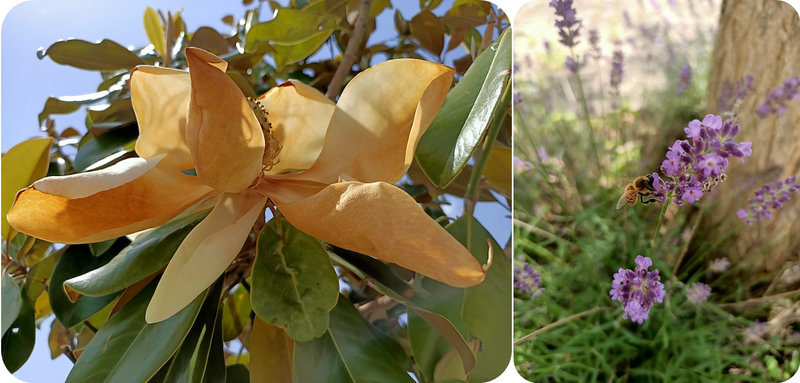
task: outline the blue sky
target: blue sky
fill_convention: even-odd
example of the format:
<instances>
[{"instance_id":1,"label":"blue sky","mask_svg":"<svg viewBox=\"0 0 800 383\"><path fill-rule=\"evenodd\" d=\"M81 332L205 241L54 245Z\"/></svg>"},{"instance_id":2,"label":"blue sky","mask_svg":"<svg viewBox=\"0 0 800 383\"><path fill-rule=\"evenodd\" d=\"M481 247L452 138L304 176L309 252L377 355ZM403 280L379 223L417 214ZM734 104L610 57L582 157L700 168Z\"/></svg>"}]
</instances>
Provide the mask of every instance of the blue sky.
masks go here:
<instances>
[{"instance_id":1,"label":"blue sky","mask_svg":"<svg viewBox=\"0 0 800 383\"><path fill-rule=\"evenodd\" d=\"M98 73L60 65L47 58L39 60L36 55L37 50L61 39L74 38L95 42L107 37L125 46L141 47L148 43L142 24L144 8L149 6L157 10L172 11L181 10L188 29L193 30L201 26L209 26L223 33L231 29L219 20L225 15L230 14L239 19L245 10L240 1L210 1L160 0L113 2L101 0L31 0L17 5L4 18L0 35L0 117L1 145L3 153L24 139L43 136L38 129L37 116L48 96L76 95L94 92L99 80ZM33 382L63 381L72 365L63 355L51 361L46 341L52 317L42 324L33 354L26 364L14 375L24 381ZM511 225L508 210L494 203L480 203L476 209L476 215L502 245L510 240ZM58 129L72 126L83 132L85 112L81 110L70 115L55 116ZM384 29L373 35L372 39L384 40L394 33L392 17L393 11L387 10L379 16L378 25ZM419 10L417 1L394 0L393 4L398 7L407 20ZM446 212L451 216L460 216L462 201L453 198L453 206ZM453 1L445 1L436 13L443 13Z\"/></svg>"}]
</instances>

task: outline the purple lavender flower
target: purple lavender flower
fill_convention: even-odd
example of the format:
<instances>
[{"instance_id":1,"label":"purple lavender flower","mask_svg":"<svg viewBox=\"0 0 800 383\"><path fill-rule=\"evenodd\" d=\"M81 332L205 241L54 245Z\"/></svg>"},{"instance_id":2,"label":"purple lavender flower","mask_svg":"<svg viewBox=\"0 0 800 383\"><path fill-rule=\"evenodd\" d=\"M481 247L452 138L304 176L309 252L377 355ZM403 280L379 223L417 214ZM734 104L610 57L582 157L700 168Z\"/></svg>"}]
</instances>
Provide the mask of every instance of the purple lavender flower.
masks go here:
<instances>
[{"instance_id":1,"label":"purple lavender flower","mask_svg":"<svg viewBox=\"0 0 800 383\"><path fill-rule=\"evenodd\" d=\"M716 185L726 179L725 171L729 164L729 158L736 157L744 161L744 157L752 155L751 142L736 143L734 139L739 130L739 126L734 124L731 120L723 121L721 116L709 114L702 121L694 120L688 123L684 131L690 140L676 140L668 150L666 158L661 164L660 169L667 179L661 178L657 173L653 173L655 196L660 203L671 197L676 204L682 205L685 200L692 204L709 192Z\"/></svg>"},{"instance_id":2,"label":"purple lavender flower","mask_svg":"<svg viewBox=\"0 0 800 383\"><path fill-rule=\"evenodd\" d=\"M697 304L706 301L711 291L711 287L703 283L692 283L687 290L686 295L687 300L688 300L694 304Z\"/></svg>"},{"instance_id":3,"label":"purple lavender flower","mask_svg":"<svg viewBox=\"0 0 800 383\"><path fill-rule=\"evenodd\" d=\"M635 260L637 267L633 270L620 268L614 275L614 279L612 283L612 288L609 292L612 300L616 300L622 303L624 312L623 319L631 318L629 319L640 324L649 317L649 311L655 302L662 303L663 299L666 294L664 286L660 281L659 271L655 269L651 271L646 270L653 264L649 257L643 257L639 254Z\"/></svg>"},{"instance_id":4,"label":"purple lavender flower","mask_svg":"<svg viewBox=\"0 0 800 383\"><path fill-rule=\"evenodd\" d=\"M580 68L585 64L585 62L581 62L580 57L576 55L576 59L571 56L567 56L565 60L565 65L571 72L576 73L577 73Z\"/></svg>"},{"instance_id":5,"label":"purple lavender flower","mask_svg":"<svg viewBox=\"0 0 800 383\"><path fill-rule=\"evenodd\" d=\"M760 338L767 334L766 322L763 322L759 320L755 320L747 329L747 334Z\"/></svg>"},{"instance_id":6,"label":"purple lavender flower","mask_svg":"<svg viewBox=\"0 0 800 383\"><path fill-rule=\"evenodd\" d=\"M616 99L619 95L619 85L621 84L623 77L623 52L620 50L616 50L613 52L612 61L611 59L612 66L610 74L610 80L609 80L611 88L610 94L615 98L611 105L612 109L617 109L618 105Z\"/></svg>"},{"instance_id":7,"label":"purple lavender flower","mask_svg":"<svg viewBox=\"0 0 800 383\"><path fill-rule=\"evenodd\" d=\"M531 301L543 293L543 289L539 289L538 287L541 283L541 274L535 270L534 266L525 262L521 268L515 266L514 271L514 287L519 295L520 294L531 295Z\"/></svg>"},{"instance_id":8,"label":"purple lavender flower","mask_svg":"<svg viewBox=\"0 0 800 383\"><path fill-rule=\"evenodd\" d=\"M800 79L797 77L793 77L786 80L782 86L777 88L770 92L766 101L762 105L757 108L756 112L759 117L763 119L767 117L770 114L782 115L786 109L786 102L792 100L800 98Z\"/></svg>"},{"instance_id":9,"label":"purple lavender flower","mask_svg":"<svg viewBox=\"0 0 800 383\"><path fill-rule=\"evenodd\" d=\"M559 30L560 42L567 47L574 47L579 42L575 40L579 36L579 32L582 25L582 21L576 17L576 11L573 7L573 0L551 0L549 6L555 9L555 13L560 18L556 20L555 25Z\"/></svg>"},{"instance_id":10,"label":"purple lavender flower","mask_svg":"<svg viewBox=\"0 0 800 383\"><path fill-rule=\"evenodd\" d=\"M692 69L688 62L684 62L681 67L680 74L678 81L677 90L677 95L679 96L683 94L690 85L691 87L692 73L693 75Z\"/></svg>"},{"instance_id":11,"label":"purple lavender flower","mask_svg":"<svg viewBox=\"0 0 800 383\"><path fill-rule=\"evenodd\" d=\"M730 267L731 263L726 256L712 260L709 264L709 268L712 272L717 273L722 273L726 271Z\"/></svg>"},{"instance_id":12,"label":"purple lavender flower","mask_svg":"<svg viewBox=\"0 0 800 383\"><path fill-rule=\"evenodd\" d=\"M738 209L737 214L738 218L744 220L748 225L752 225L753 220L761 221L763 218L772 219L772 211L777 211L783 208L786 203L790 200L790 195L800 191L800 185L795 183L797 177L789 177L784 180L766 184L754 192L755 196L749 199L749 207L747 210L743 209Z\"/></svg>"},{"instance_id":13,"label":"purple lavender flower","mask_svg":"<svg viewBox=\"0 0 800 383\"><path fill-rule=\"evenodd\" d=\"M753 84L753 75L745 75L733 85L727 79L723 82L718 105L719 112L722 114L726 114L734 112L745 98L747 97L748 93L754 89Z\"/></svg>"},{"instance_id":14,"label":"purple lavender flower","mask_svg":"<svg viewBox=\"0 0 800 383\"><path fill-rule=\"evenodd\" d=\"M515 172L524 172L532 169L533 167L532 163L528 161L523 160L516 156L514 156L513 159L513 164Z\"/></svg>"},{"instance_id":15,"label":"purple lavender flower","mask_svg":"<svg viewBox=\"0 0 800 383\"><path fill-rule=\"evenodd\" d=\"M513 94L513 105L518 105L522 103L523 101L523 99L521 93L518 91L514 91Z\"/></svg>"}]
</instances>

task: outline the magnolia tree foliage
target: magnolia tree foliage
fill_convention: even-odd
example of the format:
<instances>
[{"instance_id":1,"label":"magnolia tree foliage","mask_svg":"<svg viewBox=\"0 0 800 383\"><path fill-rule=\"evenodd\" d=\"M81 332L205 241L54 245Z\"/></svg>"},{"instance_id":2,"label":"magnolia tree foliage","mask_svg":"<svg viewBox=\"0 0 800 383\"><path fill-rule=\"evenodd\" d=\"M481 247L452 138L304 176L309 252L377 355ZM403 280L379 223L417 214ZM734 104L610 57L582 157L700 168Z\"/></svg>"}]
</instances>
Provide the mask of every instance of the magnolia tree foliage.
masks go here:
<instances>
[{"instance_id":1,"label":"magnolia tree foliage","mask_svg":"<svg viewBox=\"0 0 800 383\"><path fill-rule=\"evenodd\" d=\"M477 201L496 201L507 206L510 193L510 31L505 13L485 1L455 1L448 10L437 1L420 2L419 10L409 21L387 1L331 1L257 2L239 19L223 16L234 32L229 35L208 27L188 30L180 13L144 9L144 30L151 44L128 50L126 42L65 40L40 51L38 57L102 75L95 94L47 98L37 120L48 136L18 143L2 158L3 314L2 360L12 373L22 366L32 351L36 326L55 314L48 341L52 357L64 354L75 363L66 381L414 381L487 381L504 370L510 357L510 260L473 213ZM393 11L395 36L381 43L367 44L376 27L376 15ZM76 112L86 109L86 130L57 127L58 115ZM457 220L444 214L446 194L464 198L464 213Z\"/></svg>"}]
</instances>

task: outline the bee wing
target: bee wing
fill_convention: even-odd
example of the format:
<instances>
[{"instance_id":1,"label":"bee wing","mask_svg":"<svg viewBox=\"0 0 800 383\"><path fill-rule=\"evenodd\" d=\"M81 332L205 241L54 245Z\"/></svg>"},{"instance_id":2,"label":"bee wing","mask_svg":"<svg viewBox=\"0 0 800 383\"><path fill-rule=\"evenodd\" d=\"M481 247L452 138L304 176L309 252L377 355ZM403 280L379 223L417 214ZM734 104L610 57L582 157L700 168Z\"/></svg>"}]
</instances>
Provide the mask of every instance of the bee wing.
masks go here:
<instances>
[{"instance_id":1,"label":"bee wing","mask_svg":"<svg viewBox=\"0 0 800 383\"><path fill-rule=\"evenodd\" d=\"M616 209L620 209L627 204L627 202L626 193L623 193L618 201L616 205Z\"/></svg>"}]
</instances>

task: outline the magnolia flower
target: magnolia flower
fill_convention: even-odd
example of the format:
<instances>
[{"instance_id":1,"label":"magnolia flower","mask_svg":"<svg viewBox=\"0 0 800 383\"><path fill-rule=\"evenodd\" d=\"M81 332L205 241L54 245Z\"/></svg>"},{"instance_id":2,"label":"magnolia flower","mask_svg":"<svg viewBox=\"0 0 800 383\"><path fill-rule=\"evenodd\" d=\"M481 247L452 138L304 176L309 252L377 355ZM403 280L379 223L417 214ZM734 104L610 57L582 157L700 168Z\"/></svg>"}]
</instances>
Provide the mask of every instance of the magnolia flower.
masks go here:
<instances>
[{"instance_id":1,"label":"magnolia flower","mask_svg":"<svg viewBox=\"0 0 800 383\"><path fill-rule=\"evenodd\" d=\"M257 100L247 99L226 73L227 62L201 49L186 48L189 72L149 66L138 66L131 74L131 98L141 133L135 147L140 158L124 160L108 168L92 172L41 179L20 193L7 219L16 230L51 242L84 243L101 241L161 225L199 202L212 199L217 202L210 214L191 231L168 264L145 314L149 323L161 321L180 311L219 277L236 256L269 198L293 226L326 242L396 264L459 288L481 283L485 272L475 258L417 205L413 198L394 185L410 166L417 143L440 108L452 82L453 68L415 59L389 60L354 76L335 104L315 89L295 80L273 88Z\"/></svg>"}]
</instances>

